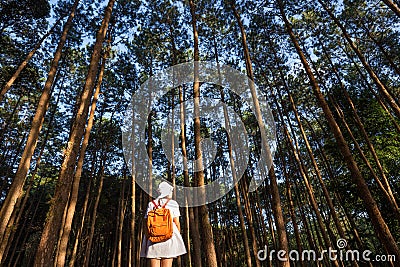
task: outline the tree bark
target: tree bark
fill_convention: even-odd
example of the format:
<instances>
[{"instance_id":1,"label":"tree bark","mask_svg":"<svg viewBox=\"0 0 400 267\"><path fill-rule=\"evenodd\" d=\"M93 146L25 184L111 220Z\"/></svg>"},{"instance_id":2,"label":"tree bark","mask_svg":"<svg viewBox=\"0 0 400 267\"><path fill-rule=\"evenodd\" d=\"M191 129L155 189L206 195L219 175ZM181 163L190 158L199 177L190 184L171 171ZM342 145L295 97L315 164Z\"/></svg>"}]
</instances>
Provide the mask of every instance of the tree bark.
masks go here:
<instances>
[{"instance_id":1,"label":"tree bark","mask_svg":"<svg viewBox=\"0 0 400 267\"><path fill-rule=\"evenodd\" d=\"M195 151L195 156L198 163L196 169L200 171L195 172L195 175L198 187L204 186L204 178L203 163L201 147L200 118L199 114L200 104L200 89L198 64L199 58L198 35L196 23L197 20L195 6L193 0L189 0L190 9L191 13L194 42L194 75L193 92L194 114L194 129ZM202 246L205 253L206 263L208 267L217 267L217 259L215 251L214 241L212 228L208 216L208 210L206 205L198 206L199 217L199 221L202 226ZM205 202L205 191L200 189L200 198Z\"/></svg>"}]
</instances>

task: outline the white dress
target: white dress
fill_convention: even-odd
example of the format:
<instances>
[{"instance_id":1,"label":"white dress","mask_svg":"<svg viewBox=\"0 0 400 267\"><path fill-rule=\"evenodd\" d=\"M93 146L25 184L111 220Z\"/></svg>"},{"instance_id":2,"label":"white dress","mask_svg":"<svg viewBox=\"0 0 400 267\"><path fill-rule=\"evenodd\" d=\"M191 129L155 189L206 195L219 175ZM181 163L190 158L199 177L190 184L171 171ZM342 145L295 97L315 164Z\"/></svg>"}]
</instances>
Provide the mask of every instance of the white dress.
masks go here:
<instances>
[{"instance_id":1,"label":"white dress","mask_svg":"<svg viewBox=\"0 0 400 267\"><path fill-rule=\"evenodd\" d=\"M187 253L182 237L175 223L173 223L173 234L171 238L165 242L153 243L144 235L143 237L140 255L140 257L151 258L159 258L157 259L166 258L173 258ZM170 209L171 215L174 219L175 218L180 216L179 206L176 201L171 199L167 204L165 208ZM149 211L153 210L154 206L152 202L149 202L147 210L145 217L146 218ZM168 199L160 199L160 204L163 205ZM158 205L158 201L154 200Z\"/></svg>"}]
</instances>

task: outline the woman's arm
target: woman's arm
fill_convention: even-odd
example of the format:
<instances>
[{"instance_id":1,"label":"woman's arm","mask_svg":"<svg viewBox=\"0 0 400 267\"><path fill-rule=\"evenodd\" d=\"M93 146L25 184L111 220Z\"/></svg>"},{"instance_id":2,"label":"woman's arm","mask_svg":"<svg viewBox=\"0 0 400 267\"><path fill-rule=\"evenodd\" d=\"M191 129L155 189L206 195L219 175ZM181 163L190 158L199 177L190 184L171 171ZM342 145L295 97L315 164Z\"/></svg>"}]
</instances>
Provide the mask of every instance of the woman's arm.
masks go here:
<instances>
[{"instance_id":1,"label":"woman's arm","mask_svg":"<svg viewBox=\"0 0 400 267\"><path fill-rule=\"evenodd\" d=\"M175 223L177 227L179 232L181 231L180 226L180 224L179 217L175 217L174 219L173 217L173 222Z\"/></svg>"}]
</instances>

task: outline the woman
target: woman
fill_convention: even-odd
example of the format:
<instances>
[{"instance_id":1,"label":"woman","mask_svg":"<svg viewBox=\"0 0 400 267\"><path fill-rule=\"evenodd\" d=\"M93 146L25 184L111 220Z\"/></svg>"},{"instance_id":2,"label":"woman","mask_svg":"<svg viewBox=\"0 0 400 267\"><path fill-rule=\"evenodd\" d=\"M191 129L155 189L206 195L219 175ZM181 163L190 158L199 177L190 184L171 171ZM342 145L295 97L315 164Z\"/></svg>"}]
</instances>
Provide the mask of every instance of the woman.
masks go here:
<instances>
[{"instance_id":1,"label":"woman","mask_svg":"<svg viewBox=\"0 0 400 267\"><path fill-rule=\"evenodd\" d=\"M180 232L180 227L179 218L180 214L179 207L178 203L174 200L170 199L172 198L173 187L166 182L161 182L158 187L158 191L160 195L155 199L155 203L161 206L167 203L165 207L169 209L173 220L173 234L171 238L165 242L153 243L145 236L143 238L142 247L140 255L141 257L150 258L150 267L172 267L173 259L177 257L186 253L186 249ZM153 202L149 202L145 218L147 218L147 213L155 208Z\"/></svg>"}]
</instances>

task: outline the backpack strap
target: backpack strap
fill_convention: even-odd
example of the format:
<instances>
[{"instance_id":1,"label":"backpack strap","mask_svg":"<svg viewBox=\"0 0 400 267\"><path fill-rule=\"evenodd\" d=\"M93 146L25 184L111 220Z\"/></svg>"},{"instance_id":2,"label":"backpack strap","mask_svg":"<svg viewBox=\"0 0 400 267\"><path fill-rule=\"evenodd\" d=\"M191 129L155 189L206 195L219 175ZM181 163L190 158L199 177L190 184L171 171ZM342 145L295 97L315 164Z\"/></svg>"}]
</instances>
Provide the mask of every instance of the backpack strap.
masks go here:
<instances>
[{"instance_id":1,"label":"backpack strap","mask_svg":"<svg viewBox=\"0 0 400 267\"><path fill-rule=\"evenodd\" d=\"M167 199L166 203L161 206L160 200L158 200L158 205L153 199L152 202L154 206L153 210L154 209L156 209L160 207L163 208L165 208L168 203L170 200L171 199Z\"/></svg>"},{"instance_id":2,"label":"backpack strap","mask_svg":"<svg viewBox=\"0 0 400 267\"><path fill-rule=\"evenodd\" d=\"M157 204L153 199L152 201L153 205L154 205L153 209L155 209L159 207L159 205L157 205Z\"/></svg>"},{"instance_id":3,"label":"backpack strap","mask_svg":"<svg viewBox=\"0 0 400 267\"><path fill-rule=\"evenodd\" d=\"M171 199L167 199L166 203L161 207L164 208L165 208L167 204L170 200Z\"/></svg>"}]
</instances>

